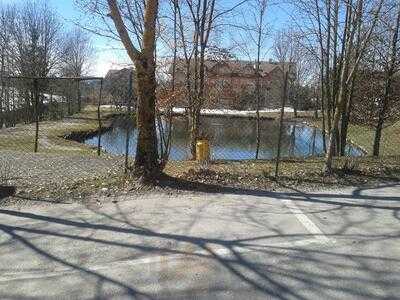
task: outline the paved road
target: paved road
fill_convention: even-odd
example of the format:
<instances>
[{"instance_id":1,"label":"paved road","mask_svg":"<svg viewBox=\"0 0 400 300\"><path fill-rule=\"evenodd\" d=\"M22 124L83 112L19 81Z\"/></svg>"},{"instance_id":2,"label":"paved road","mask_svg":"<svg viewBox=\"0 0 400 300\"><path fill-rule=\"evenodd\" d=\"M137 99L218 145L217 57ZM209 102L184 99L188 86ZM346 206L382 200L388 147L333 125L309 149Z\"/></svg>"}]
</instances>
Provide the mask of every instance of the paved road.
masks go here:
<instances>
[{"instance_id":1,"label":"paved road","mask_svg":"<svg viewBox=\"0 0 400 300\"><path fill-rule=\"evenodd\" d=\"M0 209L0 299L110 299L363 299L399 299L400 291L400 186L393 185L372 189L348 189L304 194L295 190L285 193L240 191L235 194L183 194L179 196L153 195L119 198L115 204L101 200L90 205L66 204L28 208L6 207Z\"/></svg>"}]
</instances>

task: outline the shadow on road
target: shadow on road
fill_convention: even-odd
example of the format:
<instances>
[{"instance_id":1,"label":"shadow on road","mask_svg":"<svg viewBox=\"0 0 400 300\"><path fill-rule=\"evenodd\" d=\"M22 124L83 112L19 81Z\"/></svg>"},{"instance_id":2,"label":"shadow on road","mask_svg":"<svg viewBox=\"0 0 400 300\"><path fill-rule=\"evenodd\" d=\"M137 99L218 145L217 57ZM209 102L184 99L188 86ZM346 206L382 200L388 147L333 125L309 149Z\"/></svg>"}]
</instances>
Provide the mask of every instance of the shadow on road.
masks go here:
<instances>
[{"instance_id":1,"label":"shadow on road","mask_svg":"<svg viewBox=\"0 0 400 300\"><path fill-rule=\"evenodd\" d=\"M395 286L400 286L399 277L395 274L400 264L400 257L386 257L378 252L374 255L363 253L342 253L330 248L293 247L268 244L268 241L278 237L289 240L293 238L312 238L316 235L304 234L288 234L274 228L275 233L244 239L224 239L193 236L189 233L183 234L163 233L162 228L158 231L134 224L128 215L116 205L118 214L110 214L92 211L102 217L101 222L93 222L5 209L0 209L0 216L9 216L64 226L64 231L39 227L18 226L11 224L0 224L0 228L13 242L17 242L39 256L93 278L98 282L98 292L101 299L103 283L110 284L124 291L125 295L141 299L151 299L155 297L136 288L133 282L127 283L105 275L73 262L68 259L45 250L38 246L27 236L59 238L121 248L131 249L144 255L182 255L207 261L231 274L240 282L260 293L282 299L308 299L310 294L320 298L329 297L334 293L348 299L358 297L365 299L377 299L376 286L390 294ZM398 241L400 237L399 231L385 234L362 234L352 232L351 228L379 217L378 211L390 212L393 218L399 219L400 196L369 196L363 194L363 189L357 189L350 195L336 195L321 193L308 194L294 190L285 193L227 188L180 181L179 184L188 190L260 196L269 196L273 202L285 199L307 203L326 204L334 210L360 208L369 210L368 220L353 223L349 220L335 232L327 235L334 238L347 239L361 239L364 244L379 242ZM109 232L117 234L128 234L132 238L124 242L101 237L101 232ZM169 241L171 246L162 246L165 244L134 242L133 237ZM254 260L239 249L244 249L262 256L262 260ZM100 234L81 235L73 233L78 229L86 229ZM175 247L178 243L190 246L197 251L188 251L186 247ZM228 255L223 255L214 249L226 249ZM162 185L171 186L177 183L164 181ZM0 298L13 298L9 295L0 293ZM250 216L242 222L255 221ZM193 222L196 222L196 212L193 212ZM174 295L178 298L186 295ZM267 226L261 222L259 226ZM205 207L200 207L198 213ZM191 224L185 224L190 228Z\"/></svg>"},{"instance_id":2,"label":"shadow on road","mask_svg":"<svg viewBox=\"0 0 400 300\"><path fill-rule=\"evenodd\" d=\"M165 188L174 188L182 190L197 192L245 195L267 197L271 197L277 199L285 199L297 201L346 206L387 209L392 210L400 209L400 195L396 196L363 195L362 192L370 189L374 189L377 187L360 187L354 190L351 195L345 194L335 194L335 195L324 193L307 193L292 187L286 186L282 184L282 187L292 191L287 192L263 190L257 189L249 189L230 187L189 181L167 176L158 182L158 185ZM343 202L332 199L334 198L340 200L348 199L361 200L372 200L376 201L376 204L355 203ZM379 200L399 202L399 206L397 208L392 206L383 206L379 204ZM400 183L389 183L380 186L379 188L384 188L400 186Z\"/></svg>"}]
</instances>

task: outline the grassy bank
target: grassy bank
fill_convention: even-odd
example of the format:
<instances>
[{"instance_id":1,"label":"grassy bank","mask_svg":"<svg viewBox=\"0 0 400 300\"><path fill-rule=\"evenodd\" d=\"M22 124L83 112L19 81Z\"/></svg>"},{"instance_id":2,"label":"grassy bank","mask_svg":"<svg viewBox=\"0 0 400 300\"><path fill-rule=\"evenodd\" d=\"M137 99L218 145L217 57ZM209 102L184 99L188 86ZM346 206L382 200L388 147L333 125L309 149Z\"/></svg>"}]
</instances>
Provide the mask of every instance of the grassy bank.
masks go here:
<instances>
[{"instance_id":1,"label":"grassy bank","mask_svg":"<svg viewBox=\"0 0 400 300\"><path fill-rule=\"evenodd\" d=\"M332 176L324 176L323 172L324 158L295 159L283 160L280 165L278 182L274 179L275 161L223 161L212 163L205 172L194 162L178 166L172 163L166 167L166 173L179 178L184 178L208 182L249 187L254 186L260 188L264 187L266 188L284 183L296 186L311 186L320 187L326 185L356 185L372 181L389 180L400 180L400 156L395 156L376 159L371 157L349 158L334 158L335 174Z\"/></svg>"},{"instance_id":2,"label":"grassy bank","mask_svg":"<svg viewBox=\"0 0 400 300\"><path fill-rule=\"evenodd\" d=\"M65 139L65 135L72 132L88 132L98 130L97 109L95 106L87 106L83 111L70 117L55 121L42 121L39 125L39 145L38 149L40 153L50 153L68 155L90 155L95 154L96 150L84 144ZM0 129L0 150L11 150L25 152L33 152L35 137L35 124L18 124L16 127ZM101 115L103 126L109 126L108 119L117 112L108 108L102 108Z\"/></svg>"},{"instance_id":3,"label":"grassy bank","mask_svg":"<svg viewBox=\"0 0 400 300\"><path fill-rule=\"evenodd\" d=\"M393 156L400 155L400 120L394 124L390 126L383 129L381 143L380 156ZM348 130L348 139L353 143L359 146L366 151L368 155L372 155L373 151L373 145L375 133L375 129L367 126L365 126L350 124ZM322 127L322 119L313 119L309 118L311 119L306 119L307 123L308 123L321 129Z\"/></svg>"}]
</instances>

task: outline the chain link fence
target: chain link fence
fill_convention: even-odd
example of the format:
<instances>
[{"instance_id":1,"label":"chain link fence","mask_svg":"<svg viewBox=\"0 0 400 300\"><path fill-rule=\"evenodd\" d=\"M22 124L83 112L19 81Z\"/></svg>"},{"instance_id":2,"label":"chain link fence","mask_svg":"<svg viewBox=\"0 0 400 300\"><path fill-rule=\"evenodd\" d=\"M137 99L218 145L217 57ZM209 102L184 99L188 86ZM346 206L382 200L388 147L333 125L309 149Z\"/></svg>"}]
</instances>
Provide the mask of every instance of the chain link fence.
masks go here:
<instances>
[{"instance_id":1,"label":"chain link fence","mask_svg":"<svg viewBox=\"0 0 400 300\"><path fill-rule=\"evenodd\" d=\"M8 77L2 89L0 116L0 185L16 186L20 197L54 197L71 193L83 182L88 184L87 189L101 187L102 180L111 175L118 175L128 171L134 159L136 148L137 132L135 128L135 107L136 103L132 85L120 88L110 87L103 78L34 78ZM254 162L258 151L258 161L275 160L278 152L278 145L281 144L280 156L284 159L318 158L324 156L325 150L320 111L299 111L295 119L292 108L286 108L282 128L280 132L279 110L261 110L258 124L255 111L203 110L200 120L201 133L208 139L211 146L211 160L215 162L249 161ZM157 124L160 152L164 152L168 148L168 171L175 175L184 164L193 165L190 138L190 125L184 109L175 108L171 110L160 107ZM345 155L351 157L371 156L372 152L374 129L369 127L350 123ZM382 156L399 156L400 123L396 122L384 129L381 145ZM257 140L257 129L259 125L260 130L259 144ZM279 132L283 133L279 144ZM132 82L132 78L124 82Z\"/></svg>"}]
</instances>

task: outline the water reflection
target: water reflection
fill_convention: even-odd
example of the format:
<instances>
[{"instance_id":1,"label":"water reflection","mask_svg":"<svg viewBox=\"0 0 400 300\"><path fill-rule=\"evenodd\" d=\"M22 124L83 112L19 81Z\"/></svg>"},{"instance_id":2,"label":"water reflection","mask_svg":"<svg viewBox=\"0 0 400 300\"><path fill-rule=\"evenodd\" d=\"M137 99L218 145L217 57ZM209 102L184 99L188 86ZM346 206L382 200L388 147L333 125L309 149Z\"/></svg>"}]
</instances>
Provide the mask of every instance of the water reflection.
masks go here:
<instances>
[{"instance_id":1,"label":"water reflection","mask_svg":"<svg viewBox=\"0 0 400 300\"><path fill-rule=\"evenodd\" d=\"M256 150L256 120L251 118L207 117L203 117L201 121L203 130L210 138L212 149L212 159L238 160L254 159ZM301 123L289 122L285 122L284 127L282 141L282 157L300 157L319 156L323 154L323 143L321 131L317 129ZM176 117L173 122L172 131L172 144L170 158L172 160L184 160L190 158L190 151L188 133L188 124L185 118L180 117ZM261 140L259 157L262 159L270 159L276 157L279 131L279 122L272 120L261 120ZM103 134L101 138L101 143L102 149L109 153L117 155L121 155L125 153L125 148L127 127L120 124ZM129 155L134 156L136 149L137 133L135 129L130 127L130 140ZM359 156L363 155L362 151L356 147L348 145L347 150L347 155L352 156ZM85 141L86 144L96 146L99 138L96 136Z\"/></svg>"}]
</instances>

